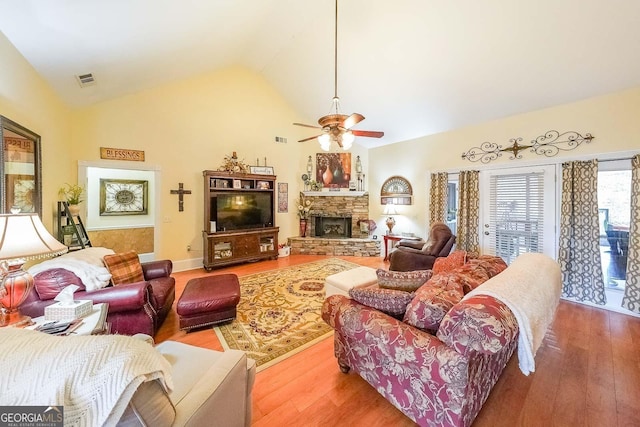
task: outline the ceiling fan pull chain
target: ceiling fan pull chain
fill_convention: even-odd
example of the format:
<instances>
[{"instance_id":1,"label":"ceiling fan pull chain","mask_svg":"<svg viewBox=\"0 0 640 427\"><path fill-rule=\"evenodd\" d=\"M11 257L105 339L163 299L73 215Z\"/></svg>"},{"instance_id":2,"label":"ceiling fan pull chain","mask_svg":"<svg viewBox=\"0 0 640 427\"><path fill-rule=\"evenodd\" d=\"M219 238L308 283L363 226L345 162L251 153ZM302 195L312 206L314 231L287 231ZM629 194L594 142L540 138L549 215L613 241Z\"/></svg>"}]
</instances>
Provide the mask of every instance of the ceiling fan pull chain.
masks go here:
<instances>
[{"instance_id":1,"label":"ceiling fan pull chain","mask_svg":"<svg viewBox=\"0 0 640 427\"><path fill-rule=\"evenodd\" d=\"M335 0L335 18L334 41L334 99L338 99L337 90L337 52L338 46L337 42L338 34L338 0ZM337 102L335 102L336 106L336 114L337 112Z\"/></svg>"}]
</instances>

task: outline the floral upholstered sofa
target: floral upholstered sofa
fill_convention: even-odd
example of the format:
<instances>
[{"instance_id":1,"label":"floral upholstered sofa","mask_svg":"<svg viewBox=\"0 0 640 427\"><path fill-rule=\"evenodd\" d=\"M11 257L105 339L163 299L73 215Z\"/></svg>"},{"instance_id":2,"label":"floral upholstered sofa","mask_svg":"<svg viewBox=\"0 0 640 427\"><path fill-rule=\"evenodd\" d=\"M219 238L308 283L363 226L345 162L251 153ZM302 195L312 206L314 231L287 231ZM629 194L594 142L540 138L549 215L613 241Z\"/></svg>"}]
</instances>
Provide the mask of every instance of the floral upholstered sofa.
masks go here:
<instances>
[{"instance_id":1,"label":"floral upholstered sofa","mask_svg":"<svg viewBox=\"0 0 640 427\"><path fill-rule=\"evenodd\" d=\"M406 279L415 279L416 275L404 276L399 272L387 272L379 269L379 284L367 289L350 292L351 298L335 294L324 301L322 315L324 320L334 328L335 353L342 372L355 371L396 407L421 426L467 426L471 425L518 344L519 327L512 311L499 299L485 295L470 295L462 301L462 296L508 268L499 257L485 256L469 259L464 252L457 251L435 264L428 281L407 295L408 289L401 282ZM554 313L558 303L550 305ZM394 273L398 275L395 279L388 276ZM535 281L535 272L529 275Z\"/></svg>"}]
</instances>

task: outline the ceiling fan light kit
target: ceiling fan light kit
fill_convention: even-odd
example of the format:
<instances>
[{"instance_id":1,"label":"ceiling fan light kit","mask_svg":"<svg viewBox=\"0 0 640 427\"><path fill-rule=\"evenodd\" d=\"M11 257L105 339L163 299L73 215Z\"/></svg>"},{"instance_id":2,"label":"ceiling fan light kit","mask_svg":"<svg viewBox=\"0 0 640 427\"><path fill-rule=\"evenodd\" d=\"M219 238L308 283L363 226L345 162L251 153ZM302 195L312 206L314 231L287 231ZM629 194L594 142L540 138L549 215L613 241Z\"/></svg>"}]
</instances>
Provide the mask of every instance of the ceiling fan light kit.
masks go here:
<instances>
[{"instance_id":1,"label":"ceiling fan light kit","mask_svg":"<svg viewBox=\"0 0 640 427\"><path fill-rule=\"evenodd\" d=\"M294 125L318 129L322 129L322 134L300 140L299 142L304 142L317 139L323 151L330 151L332 142L336 142L336 144L344 150L348 150L351 148L356 136L380 138L384 136L384 132L378 131L366 131L352 130L351 128L366 118L357 112L350 115L341 114L340 109L340 101L337 95L337 31L338 5L336 0L335 5L334 62L334 96L332 100L332 109L330 114L321 117L318 121L319 126L310 125L299 123L293 123Z\"/></svg>"}]
</instances>

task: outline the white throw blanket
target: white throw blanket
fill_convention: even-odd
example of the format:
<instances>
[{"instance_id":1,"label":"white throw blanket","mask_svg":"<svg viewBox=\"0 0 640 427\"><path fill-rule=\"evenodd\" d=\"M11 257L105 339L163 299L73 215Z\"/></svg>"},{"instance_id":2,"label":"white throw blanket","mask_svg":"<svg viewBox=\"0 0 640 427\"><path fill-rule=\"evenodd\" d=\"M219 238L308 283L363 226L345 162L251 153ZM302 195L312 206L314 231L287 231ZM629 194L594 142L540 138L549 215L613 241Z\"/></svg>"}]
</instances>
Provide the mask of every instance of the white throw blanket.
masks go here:
<instances>
[{"instance_id":1,"label":"white throw blanket","mask_svg":"<svg viewBox=\"0 0 640 427\"><path fill-rule=\"evenodd\" d=\"M535 355L542 342L549 325L552 321L559 302L562 284L560 267L555 261L546 255L535 253L526 253L517 257L515 261L505 270L484 283L466 295L463 299L467 299L474 295L486 295L491 296L507 305L514 315L518 323L519 329L518 354L520 370L526 375L535 371Z\"/></svg>"},{"instance_id":2,"label":"white throw blanket","mask_svg":"<svg viewBox=\"0 0 640 427\"><path fill-rule=\"evenodd\" d=\"M173 387L170 372L170 365L161 354L146 342L130 337L117 335L64 337L50 336L40 332L13 328L0 328L0 341L4 349L11 349L0 353L0 365L3 371L0 380L0 405L64 405L64 425L69 426L92 426L115 425L121 417L128 403L140 384L146 381L158 379L168 391Z\"/></svg>"},{"instance_id":3,"label":"white throw blanket","mask_svg":"<svg viewBox=\"0 0 640 427\"><path fill-rule=\"evenodd\" d=\"M55 268L62 268L72 272L81 280L88 292L103 288L108 285L111 279L111 275L104 265L102 259L105 255L115 253L110 249L98 247L93 247L71 252L60 256L34 265L27 270L33 276L43 271Z\"/></svg>"}]
</instances>

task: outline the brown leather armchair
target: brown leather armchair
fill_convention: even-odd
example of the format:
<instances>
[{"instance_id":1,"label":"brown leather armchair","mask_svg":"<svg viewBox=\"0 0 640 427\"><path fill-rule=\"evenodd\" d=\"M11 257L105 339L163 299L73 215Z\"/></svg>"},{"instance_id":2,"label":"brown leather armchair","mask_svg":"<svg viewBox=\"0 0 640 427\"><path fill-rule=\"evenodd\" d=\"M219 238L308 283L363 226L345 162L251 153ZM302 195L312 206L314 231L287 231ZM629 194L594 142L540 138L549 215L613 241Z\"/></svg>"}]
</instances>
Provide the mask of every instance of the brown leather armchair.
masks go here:
<instances>
[{"instance_id":1,"label":"brown leather armchair","mask_svg":"<svg viewBox=\"0 0 640 427\"><path fill-rule=\"evenodd\" d=\"M404 271L425 270L432 269L434 263L437 257L445 257L449 255L455 243L456 239L451 230L446 224L439 222L433 224L430 230L429 236L427 241L420 241L400 240L396 246L396 250L391 253L389 270L396 271Z\"/></svg>"},{"instance_id":2,"label":"brown leather armchair","mask_svg":"<svg viewBox=\"0 0 640 427\"><path fill-rule=\"evenodd\" d=\"M75 274L62 268L53 268L34 275L34 286L24 302L20 307L21 313L34 317L43 315L45 307L56 302L53 298L65 287L70 284L79 285L79 290L74 294L74 298L80 300L92 300L94 304L101 303L109 303L107 321L110 325L112 333L127 335L141 333L153 336L157 331L169 313L175 298L175 279L171 276L173 263L169 260L158 260L141 264L145 280L140 282L111 286L91 292L87 292L83 283Z\"/></svg>"}]
</instances>

